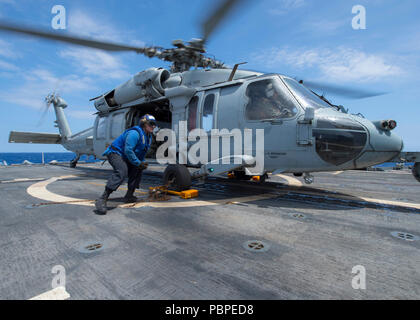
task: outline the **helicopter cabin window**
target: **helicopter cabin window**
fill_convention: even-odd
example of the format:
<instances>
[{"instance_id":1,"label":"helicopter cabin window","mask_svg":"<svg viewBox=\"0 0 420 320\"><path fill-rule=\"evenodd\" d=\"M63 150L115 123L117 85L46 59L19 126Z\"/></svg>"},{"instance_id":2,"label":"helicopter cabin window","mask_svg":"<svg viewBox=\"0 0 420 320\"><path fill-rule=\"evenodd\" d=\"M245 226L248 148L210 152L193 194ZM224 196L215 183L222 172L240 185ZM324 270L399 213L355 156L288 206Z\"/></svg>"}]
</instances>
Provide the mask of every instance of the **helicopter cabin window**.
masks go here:
<instances>
[{"instance_id":1,"label":"helicopter cabin window","mask_svg":"<svg viewBox=\"0 0 420 320\"><path fill-rule=\"evenodd\" d=\"M197 96L194 96L191 100L189 104L188 111L188 131L190 131L196 128L197 127L196 122L197 122L197 118L198 100L199 100Z\"/></svg>"},{"instance_id":2,"label":"helicopter cabin window","mask_svg":"<svg viewBox=\"0 0 420 320\"><path fill-rule=\"evenodd\" d=\"M96 134L96 138L100 140L101 139L105 139L106 137L106 127L107 117L101 117L98 122Z\"/></svg>"},{"instance_id":3,"label":"helicopter cabin window","mask_svg":"<svg viewBox=\"0 0 420 320\"><path fill-rule=\"evenodd\" d=\"M214 94L210 94L208 95L207 95L204 102L202 118L202 128L207 132L211 131L212 128L213 130L213 120L214 106L215 96Z\"/></svg>"},{"instance_id":4,"label":"helicopter cabin window","mask_svg":"<svg viewBox=\"0 0 420 320\"><path fill-rule=\"evenodd\" d=\"M123 125L124 119L124 113L118 113L113 115L111 125L111 136L112 138L116 138L121 134L124 127Z\"/></svg>"},{"instance_id":5,"label":"helicopter cabin window","mask_svg":"<svg viewBox=\"0 0 420 320\"><path fill-rule=\"evenodd\" d=\"M267 79L250 83L246 90L246 94L248 101L245 114L248 120L260 120L281 119L294 117L298 111L292 98L289 94L284 91L283 86L279 79Z\"/></svg>"}]
</instances>

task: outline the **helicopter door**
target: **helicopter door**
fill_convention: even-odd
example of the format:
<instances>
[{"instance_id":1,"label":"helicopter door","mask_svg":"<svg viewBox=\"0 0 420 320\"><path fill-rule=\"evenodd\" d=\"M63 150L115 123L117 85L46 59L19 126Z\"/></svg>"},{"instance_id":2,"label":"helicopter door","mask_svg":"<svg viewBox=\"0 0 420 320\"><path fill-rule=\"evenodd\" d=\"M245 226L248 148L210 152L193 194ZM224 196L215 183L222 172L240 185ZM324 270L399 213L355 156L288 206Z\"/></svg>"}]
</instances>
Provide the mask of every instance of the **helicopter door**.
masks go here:
<instances>
[{"instance_id":1,"label":"helicopter door","mask_svg":"<svg viewBox=\"0 0 420 320\"><path fill-rule=\"evenodd\" d=\"M113 113L110 122L110 137L111 143L123 133L125 129L125 112L116 112L118 113Z\"/></svg>"},{"instance_id":2,"label":"helicopter door","mask_svg":"<svg viewBox=\"0 0 420 320\"><path fill-rule=\"evenodd\" d=\"M199 117L199 107L201 99L204 93L200 92L191 98L191 99L187 107L186 118L187 116L187 130L189 134L192 130L199 128L200 124ZM188 142L187 147L188 151L194 143L195 142Z\"/></svg>"},{"instance_id":3,"label":"helicopter door","mask_svg":"<svg viewBox=\"0 0 420 320\"><path fill-rule=\"evenodd\" d=\"M200 128L206 132L208 143L208 156L207 161L210 162L212 158L211 151L211 129L217 129L217 109L219 94L219 89L210 90L205 92L204 98L203 98L200 110ZM219 158L219 154L215 155L215 159Z\"/></svg>"},{"instance_id":4,"label":"helicopter door","mask_svg":"<svg viewBox=\"0 0 420 320\"><path fill-rule=\"evenodd\" d=\"M211 158L211 141L210 136L211 130L216 128L217 107L217 103L219 90L215 89L204 92L200 92L192 98L188 106L187 115L187 126L189 134L193 130L198 128L202 129L206 132L206 136L208 141L208 148L207 146L208 154L205 163L209 162ZM192 146L199 142L200 138L196 137L196 141L188 141L188 152ZM198 152L197 154L198 158L200 155Z\"/></svg>"},{"instance_id":5,"label":"helicopter door","mask_svg":"<svg viewBox=\"0 0 420 320\"><path fill-rule=\"evenodd\" d=\"M108 134L108 127L109 117L107 116L102 117L98 116L96 119L94 127L94 151L98 158L104 159L105 158L101 156L109 145L107 142Z\"/></svg>"},{"instance_id":6,"label":"helicopter door","mask_svg":"<svg viewBox=\"0 0 420 320\"><path fill-rule=\"evenodd\" d=\"M271 171L291 166L286 159L289 159L288 154L292 152L298 148L296 141L296 119L300 110L293 98L279 77L276 76L268 79L253 81L248 84L245 91L245 102L243 112L243 116L244 128L248 128L253 130L253 154L256 155L255 144L255 137L256 133L255 129L264 129L264 166L266 171Z\"/></svg>"}]
</instances>

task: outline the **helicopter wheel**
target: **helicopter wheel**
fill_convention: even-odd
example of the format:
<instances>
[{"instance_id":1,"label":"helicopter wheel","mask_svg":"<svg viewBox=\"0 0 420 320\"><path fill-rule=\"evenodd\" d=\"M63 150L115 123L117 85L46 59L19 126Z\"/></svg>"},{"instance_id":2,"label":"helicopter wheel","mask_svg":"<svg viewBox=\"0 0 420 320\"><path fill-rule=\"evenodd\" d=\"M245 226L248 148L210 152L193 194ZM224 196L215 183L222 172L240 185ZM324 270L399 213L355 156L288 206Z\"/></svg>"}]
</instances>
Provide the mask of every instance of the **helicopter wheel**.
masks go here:
<instances>
[{"instance_id":1,"label":"helicopter wheel","mask_svg":"<svg viewBox=\"0 0 420 320\"><path fill-rule=\"evenodd\" d=\"M416 162L413 167L412 169L412 173L414 176L416 180L420 182L420 163L418 162Z\"/></svg>"},{"instance_id":2,"label":"helicopter wheel","mask_svg":"<svg viewBox=\"0 0 420 320\"><path fill-rule=\"evenodd\" d=\"M267 173L264 173L260 178L260 183L264 183L268 177Z\"/></svg>"},{"instance_id":3,"label":"helicopter wheel","mask_svg":"<svg viewBox=\"0 0 420 320\"><path fill-rule=\"evenodd\" d=\"M191 175L187 168L183 165L175 164L171 164L173 165L168 165L164 172L163 177L163 184L169 188L170 187L174 188L178 191L182 191L190 189L191 185Z\"/></svg>"},{"instance_id":4,"label":"helicopter wheel","mask_svg":"<svg viewBox=\"0 0 420 320\"><path fill-rule=\"evenodd\" d=\"M77 155L74 159L70 161L70 168L75 168L80 158L80 155Z\"/></svg>"},{"instance_id":5,"label":"helicopter wheel","mask_svg":"<svg viewBox=\"0 0 420 320\"><path fill-rule=\"evenodd\" d=\"M245 171L233 171L234 175L234 178L237 180L250 180L252 177L245 174Z\"/></svg>"}]
</instances>

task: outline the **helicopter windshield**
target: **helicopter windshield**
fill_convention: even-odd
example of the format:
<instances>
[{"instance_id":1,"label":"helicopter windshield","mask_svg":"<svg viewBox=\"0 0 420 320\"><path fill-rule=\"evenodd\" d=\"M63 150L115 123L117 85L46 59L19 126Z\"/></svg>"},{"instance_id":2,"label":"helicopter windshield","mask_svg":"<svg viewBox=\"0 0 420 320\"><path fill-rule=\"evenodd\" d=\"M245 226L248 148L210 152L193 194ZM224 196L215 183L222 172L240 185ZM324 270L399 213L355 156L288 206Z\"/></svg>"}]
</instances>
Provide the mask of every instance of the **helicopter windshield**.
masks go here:
<instances>
[{"instance_id":1,"label":"helicopter windshield","mask_svg":"<svg viewBox=\"0 0 420 320\"><path fill-rule=\"evenodd\" d=\"M278 78L272 78L255 81L249 84L246 91L246 95L248 99L248 102L246 106L246 118L249 120L271 120L287 118L293 118L297 113L297 109L293 100L293 97L287 91L284 86Z\"/></svg>"},{"instance_id":2,"label":"helicopter windshield","mask_svg":"<svg viewBox=\"0 0 420 320\"><path fill-rule=\"evenodd\" d=\"M301 105L305 108L309 106L315 108L315 109L331 107L331 106L317 96L301 84L293 79L284 77L283 78L286 84L295 96Z\"/></svg>"}]
</instances>

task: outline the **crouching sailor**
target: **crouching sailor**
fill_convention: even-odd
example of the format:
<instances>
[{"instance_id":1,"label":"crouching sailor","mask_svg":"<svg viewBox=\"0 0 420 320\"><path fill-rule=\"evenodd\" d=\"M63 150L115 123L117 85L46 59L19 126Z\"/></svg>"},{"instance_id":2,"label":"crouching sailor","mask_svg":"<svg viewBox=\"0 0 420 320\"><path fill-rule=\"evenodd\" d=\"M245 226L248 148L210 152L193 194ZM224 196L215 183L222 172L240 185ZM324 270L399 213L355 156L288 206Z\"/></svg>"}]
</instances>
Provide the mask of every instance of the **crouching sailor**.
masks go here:
<instances>
[{"instance_id":1,"label":"crouching sailor","mask_svg":"<svg viewBox=\"0 0 420 320\"><path fill-rule=\"evenodd\" d=\"M153 116L146 114L140 120L140 126L135 126L127 130L116 139L108 148L104 153L113 168L113 173L109 178L104 192L99 199L95 201L96 214L105 215L107 211L106 203L111 193L117 190L128 176L128 190L124 198L126 203L135 202L138 200L134 195L135 189L139 187L143 170L147 168L148 164L144 160L145 156L149 149L152 141L152 133L156 125L156 121Z\"/></svg>"}]
</instances>

